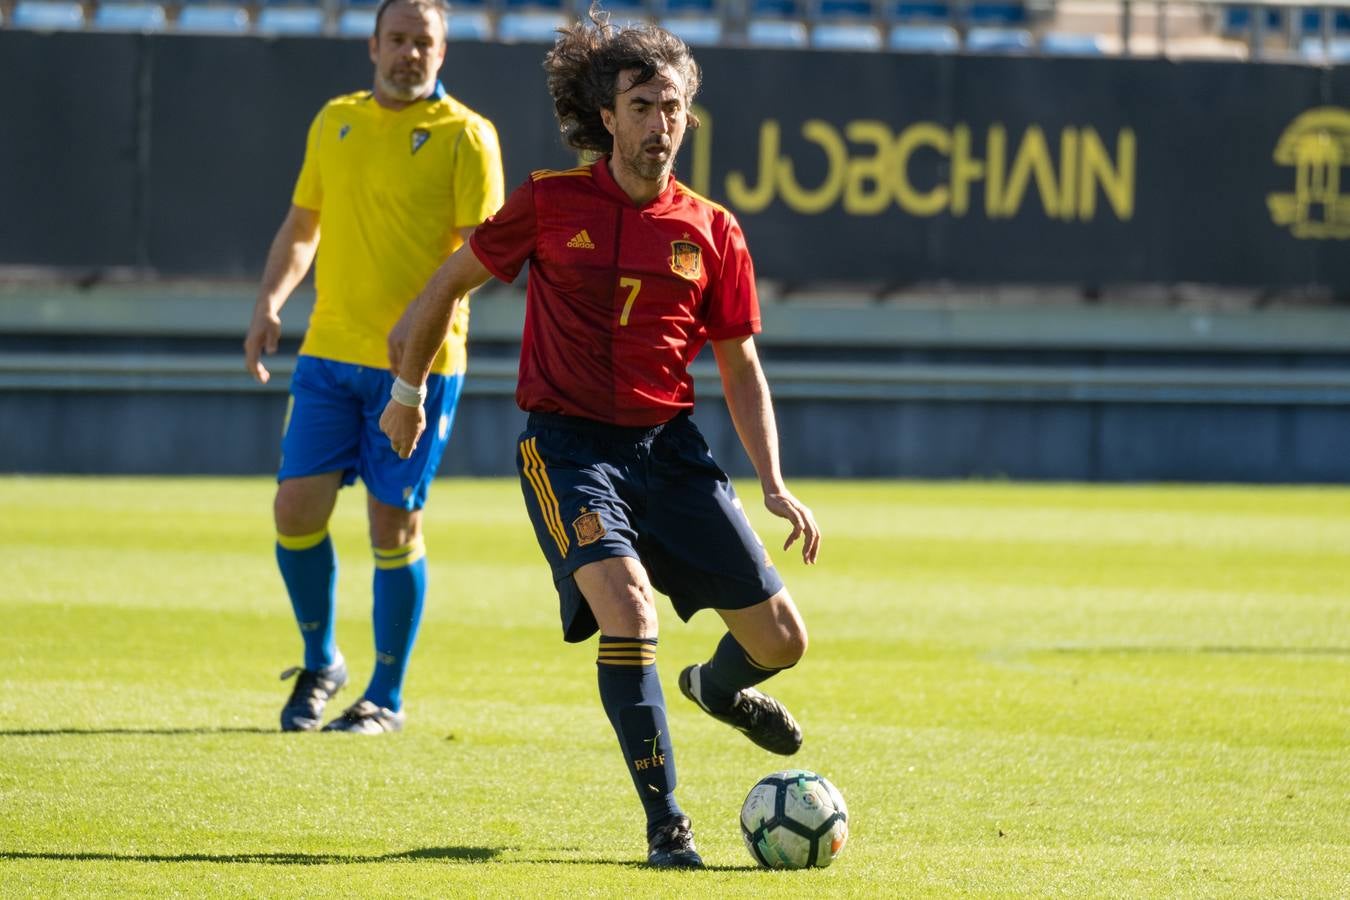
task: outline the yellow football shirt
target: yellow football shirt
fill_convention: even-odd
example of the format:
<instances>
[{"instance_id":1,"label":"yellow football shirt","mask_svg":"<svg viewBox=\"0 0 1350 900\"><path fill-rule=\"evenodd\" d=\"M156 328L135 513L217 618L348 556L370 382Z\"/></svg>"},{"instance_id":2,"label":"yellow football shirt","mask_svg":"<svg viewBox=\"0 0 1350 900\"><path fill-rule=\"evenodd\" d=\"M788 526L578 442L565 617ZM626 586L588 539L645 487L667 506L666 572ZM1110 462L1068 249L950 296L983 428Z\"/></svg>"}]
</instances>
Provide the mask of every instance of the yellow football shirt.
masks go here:
<instances>
[{"instance_id":1,"label":"yellow football shirt","mask_svg":"<svg viewBox=\"0 0 1350 900\"><path fill-rule=\"evenodd\" d=\"M477 225L502 205L503 179L498 137L492 123L443 92L438 84L435 96L395 112L381 106L367 90L328 101L310 125L304 161L293 195L293 204L319 212L320 240L316 264L316 301L300 353L377 368L388 368L387 334L441 263L462 244L457 229ZM460 305L447 343L438 354L431 372L443 374L465 371L468 299Z\"/></svg>"}]
</instances>

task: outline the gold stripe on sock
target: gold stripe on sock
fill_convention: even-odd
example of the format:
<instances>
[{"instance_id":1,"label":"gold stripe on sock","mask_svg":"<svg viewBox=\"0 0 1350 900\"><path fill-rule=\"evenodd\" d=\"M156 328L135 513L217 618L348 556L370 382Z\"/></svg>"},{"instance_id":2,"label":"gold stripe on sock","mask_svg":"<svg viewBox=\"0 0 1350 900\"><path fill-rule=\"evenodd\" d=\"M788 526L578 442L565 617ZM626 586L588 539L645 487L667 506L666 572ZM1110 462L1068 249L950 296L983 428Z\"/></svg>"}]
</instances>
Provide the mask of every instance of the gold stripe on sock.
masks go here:
<instances>
[{"instance_id":1,"label":"gold stripe on sock","mask_svg":"<svg viewBox=\"0 0 1350 900\"><path fill-rule=\"evenodd\" d=\"M420 536L405 546L391 549L372 548L375 560L375 567L382 570L395 569L410 566L425 557L426 553L424 539Z\"/></svg>"},{"instance_id":2,"label":"gold stripe on sock","mask_svg":"<svg viewBox=\"0 0 1350 900\"><path fill-rule=\"evenodd\" d=\"M328 534L326 528L317 532L304 535L289 535L277 534L277 543L284 549L294 551L301 551L313 548L321 543Z\"/></svg>"}]
</instances>

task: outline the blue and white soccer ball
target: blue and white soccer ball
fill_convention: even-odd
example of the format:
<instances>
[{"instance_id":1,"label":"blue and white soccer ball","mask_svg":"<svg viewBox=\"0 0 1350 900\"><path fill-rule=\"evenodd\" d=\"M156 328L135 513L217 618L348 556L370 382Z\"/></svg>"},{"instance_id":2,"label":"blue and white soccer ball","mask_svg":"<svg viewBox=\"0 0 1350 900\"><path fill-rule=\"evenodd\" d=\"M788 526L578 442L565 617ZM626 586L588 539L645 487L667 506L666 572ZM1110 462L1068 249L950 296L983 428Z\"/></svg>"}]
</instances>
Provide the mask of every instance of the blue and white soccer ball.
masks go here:
<instances>
[{"instance_id":1,"label":"blue and white soccer ball","mask_svg":"<svg viewBox=\"0 0 1350 900\"><path fill-rule=\"evenodd\" d=\"M747 849L761 866L778 869L796 869L828 866L841 851L848 837L848 813L843 797L835 787L821 775L805 770L789 770L774 773L760 780L750 791L744 802L740 816L741 830Z\"/></svg>"}]
</instances>

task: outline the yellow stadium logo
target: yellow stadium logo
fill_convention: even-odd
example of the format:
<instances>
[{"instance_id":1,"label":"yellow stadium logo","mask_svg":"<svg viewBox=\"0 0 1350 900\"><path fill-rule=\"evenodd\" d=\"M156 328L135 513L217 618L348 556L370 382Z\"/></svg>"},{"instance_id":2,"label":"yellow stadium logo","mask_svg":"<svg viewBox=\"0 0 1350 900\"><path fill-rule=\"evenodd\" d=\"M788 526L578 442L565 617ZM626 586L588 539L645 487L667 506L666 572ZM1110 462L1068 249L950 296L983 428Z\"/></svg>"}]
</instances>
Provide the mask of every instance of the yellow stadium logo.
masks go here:
<instances>
[{"instance_id":1,"label":"yellow stadium logo","mask_svg":"<svg viewBox=\"0 0 1350 900\"><path fill-rule=\"evenodd\" d=\"M1294 167L1294 189L1292 193L1271 193L1266 197L1271 217L1276 225L1288 227L1297 239L1350 239L1350 193L1343 193L1341 187L1342 170L1350 165L1350 110L1338 107L1318 107L1302 113L1286 129L1276 145L1273 156L1277 165Z\"/></svg>"}]
</instances>

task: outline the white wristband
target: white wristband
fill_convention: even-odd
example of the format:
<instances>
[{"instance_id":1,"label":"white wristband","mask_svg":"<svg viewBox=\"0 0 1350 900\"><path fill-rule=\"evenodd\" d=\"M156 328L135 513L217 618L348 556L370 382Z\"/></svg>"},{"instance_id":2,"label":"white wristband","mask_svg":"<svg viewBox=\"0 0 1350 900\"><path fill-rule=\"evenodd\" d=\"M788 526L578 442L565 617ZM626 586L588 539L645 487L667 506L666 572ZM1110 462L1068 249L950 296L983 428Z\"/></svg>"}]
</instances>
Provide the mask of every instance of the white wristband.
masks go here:
<instances>
[{"instance_id":1,"label":"white wristband","mask_svg":"<svg viewBox=\"0 0 1350 900\"><path fill-rule=\"evenodd\" d=\"M391 388L390 395L392 400L402 405L415 408L422 406L427 394L427 386L415 387L407 382L400 377L396 377Z\"/></svg>"}]
</instances>

